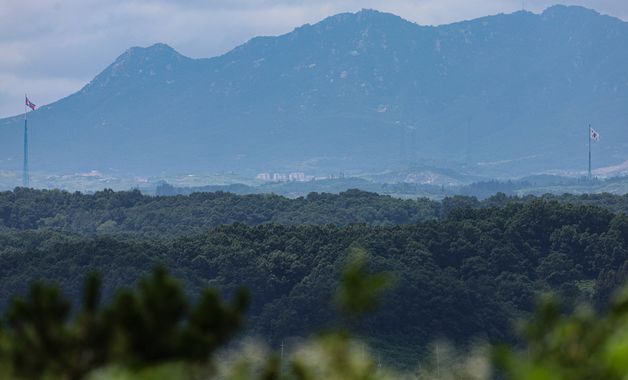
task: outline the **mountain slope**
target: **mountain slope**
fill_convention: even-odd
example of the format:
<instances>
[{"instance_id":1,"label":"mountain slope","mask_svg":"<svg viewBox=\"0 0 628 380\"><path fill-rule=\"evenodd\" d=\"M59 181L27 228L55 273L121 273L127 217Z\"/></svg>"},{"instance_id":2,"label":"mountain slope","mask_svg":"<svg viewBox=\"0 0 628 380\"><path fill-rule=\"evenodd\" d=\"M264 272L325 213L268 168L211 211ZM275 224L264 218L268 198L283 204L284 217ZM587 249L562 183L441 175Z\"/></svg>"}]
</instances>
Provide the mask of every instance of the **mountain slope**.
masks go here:
<instances>
[{"instance_id":1,"label":"mountain slope","mask_svg":"<svg viewBox=\"0 0 628 380\"><path fill-rule=\"evenodd\" d=\"M314 25L305 25L283 36L256 38L224 55L209 59L189 59L163 44L128 50L79 92L30 114L32 169L45 171L112 170L119 172L152 174L226 170L252 173L265 170L376 170L405 168L411 163L428 161L453 166L468 164L478 170L522 174L545 170L583 168L586 163L587 123L594 123L604 140L595 146L596 164L614 164L628 159L628 64L628 23L583 8L555 6L538 15L525 12L494 16L437 27L420 26L389 14L369 10L332 16ZM21 118L0 119L0 169L18 169L21 158Z\"/></svg>"}]
</instances>

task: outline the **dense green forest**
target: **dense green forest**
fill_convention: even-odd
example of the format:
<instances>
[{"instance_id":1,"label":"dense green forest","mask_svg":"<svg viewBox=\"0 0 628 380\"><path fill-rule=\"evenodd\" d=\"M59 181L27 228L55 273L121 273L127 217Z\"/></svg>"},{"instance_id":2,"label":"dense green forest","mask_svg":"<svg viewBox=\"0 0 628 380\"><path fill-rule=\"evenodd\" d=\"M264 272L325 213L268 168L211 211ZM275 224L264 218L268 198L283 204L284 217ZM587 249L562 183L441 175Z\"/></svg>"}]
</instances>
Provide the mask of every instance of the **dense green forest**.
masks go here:
<instances>
[{"instance_id":1,"label":"dense green forest","mask_svg":"<svg viewBox=\"0 0 628 380\"><path fill-rule=\"evenodd\" d=\"M441 342L432 343L431 354L424 355L406 370L381 364L381 355L367 348L363 341L352 338L351 325L376 309L392 284L392 272L373 272L369 267L368 254L354 249L347 260L333 298L341 322L337 327L284 348L283 342L277 351L261 343L234 343L234 336L241 328L249 298L246 289L239 289L231 301L224 301L215 287L206 287L194 301L185 295L181 283L160 266L139 280L135 287L120 289L111 302L102 302L99 276L94 273L88 275L83 288L82 302L77 310L72 309L72 303L61 294L56 284L34 282L26 294L13 300L8 311L1 317L0 334L0 375L3 379L96 380L168 380L172 379L263 380L419 380L423 379L482 380L494 379L551 380L625 379L628 372L626 341L628 337L628 287L619 291L605 313L596 313L586 304L580 304L572 314L564 313L556 297L546 295L538 299L534 315L521 323L518 333L523 342L518 345L476 343L473 347L461 350Z\"/></svg>"},{"instance_id":2,"label":"dense green forest","mask_svg":"<svg viewBox=\"0 0 628 380\"><path fill-rule=\"evenodd\" d=\"M239 196L223 193L170 197L148 197L136 192L102 192L92 195L22 189L0 194L0 309L5 309L12 296L25 293L31 280L40 279L57 282L68 297L79 304L81 284L89 271L98 270L102 275L104 300L111 300L116 289L131 284L158 264L163 264L184 281L186 293L195 299L207 285L218 287L228 297L242 285L250 290L252 300L247 316L246 334L258 336L275 345L283 339L305 336L324 327L332 327L334 309L328 304L349 252L356 247L368 251L373 270L395 273L395 285L387 294L379 310L355 326L355 331L380 349L386 360L409 364L429 342L442 337L462 345L477 338L514 342L513 321L532 312L537 294L554 290L572 306L584 300L605 309L612 291L625 281L628 255L628 217L619 212L628 207L628 198L608 195L512 199L500 194L481 202L473 198L455 197L440 202L403 200L353 190L339 195L315 194L295 201L276 196Z\"/></svg>"},{"instance_id":3,"label":"dense green forest","mask_svg":"<svg viewBox=\"0 0 628 380\"><path fill-rule=\"evenodd\" d=\"M138 191L118 192L107 190L90 195L57 191L17 189L12 192L0 192L0 226L20 230L47 229L84 234L131 234L148 237L168 237L186 235L203 232L212 227L238 222L250 225L273 223L290 225L307 224L323 224L346 225L352 223L367 223L371 225L389 225L406 224L438 217L441 204L426 199L405 200L354 190L337 195L312 193L305 198L291 199L275 195L236 195L224 192L208 193L197 193L187 196L164 196L156 197L144 195Z\"/></svg>"},{"instance_id":4,"label":"dense green forest","mask_svg":"<svg viewBox=\"0 0 628 380\"><path fill-rule=\"evenodd\" d=\"M118 192L106 190L91 194L73 193L57 190L38 190L18 188L13 191L0 192L0 230L52 230L87 235L117 235L124 234L152 238L165 238L202 233L214 227L235 223L253 225L272 223L285 225L330 224L341 226L357 223L363 223L373 226L392 226L446 218L451 210L461 207L481 208L500 207L513 203L528 203L539 198L531 196L521 197L510 197L501 193L480 201L476 197L460 196L448 197L441 201L434 201L426 198L404 199L357 190L349 190L340 194L312 193L305 197L293 199L271 194L237 195L225 192L205 193L196 193L186 196L147 196L138 191ZM546 195L540 198L569 204L598 206L614 212L628 213L628 195L621 196L608 194L574 195L565 194L560 196Z\"/></svg>"}]
</instances>

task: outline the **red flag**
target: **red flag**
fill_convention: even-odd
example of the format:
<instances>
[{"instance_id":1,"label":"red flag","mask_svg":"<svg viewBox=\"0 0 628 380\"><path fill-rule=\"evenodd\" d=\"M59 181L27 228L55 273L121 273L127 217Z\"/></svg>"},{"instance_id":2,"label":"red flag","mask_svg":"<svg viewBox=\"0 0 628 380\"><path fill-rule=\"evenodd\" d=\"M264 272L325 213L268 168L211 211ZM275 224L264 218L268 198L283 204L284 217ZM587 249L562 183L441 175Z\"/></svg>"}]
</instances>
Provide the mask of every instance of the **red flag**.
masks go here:
<instances>
[{"instance_id":1,"label":"red flag","mask_svg":"<svg viewBox=\"0 0 628 380\"><path fill-rule=\"evenodd\" d=\"M25 99L25 104L30 108L34 111L36 109L36 105L29 100L27 96Z\"/></svg>"}]
</instances>

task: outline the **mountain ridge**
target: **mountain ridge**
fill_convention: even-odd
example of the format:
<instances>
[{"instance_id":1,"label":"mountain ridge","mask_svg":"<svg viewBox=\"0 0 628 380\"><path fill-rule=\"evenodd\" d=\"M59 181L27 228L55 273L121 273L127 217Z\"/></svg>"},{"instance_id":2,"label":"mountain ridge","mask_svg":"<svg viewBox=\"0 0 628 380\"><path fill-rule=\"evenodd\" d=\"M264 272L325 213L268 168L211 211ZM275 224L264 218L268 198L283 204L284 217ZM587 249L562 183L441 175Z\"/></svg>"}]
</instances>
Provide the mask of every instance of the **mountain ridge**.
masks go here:
<instances>
[{"instance_id":1,"label":"mountain ridge","mask_svg":"<svg viewBox=\"0 0 628 380\"><path fill-rule=\"evenodd\" d=\"M32 113L33 167L45 170L114 170L131 173L213 170L258 171L283 169L313 171L401 168L427 159L478 170L481 162L514 162L494 172L509 171L516 175L580 165L573 157L582 146L562 148L563 143L580 144L579 131L570 126L592 113L591 120L613 125L601 133L611 138L612 144L604 147L603 164L615 164L628 158L623 152L628 142L618 123L628 115L619 108L628 96L628 71L616 63L628 57L628 23L581 7L554 6L539 14L525 12L497 15L440 26L421 26L395 15L372 10L333 15L313 25L306 24L280 36L256 37L218 57L190 59L166 44L130 48L78 92ZM19 117L0 119L0 142L5 157L0 157L0 169L19 169L19 147L2 141L19 141ZM5 133L8 125L14 126L12 133ZM590 90L592 101L582 94ZM41 123L56 132L43 130ZM535 141L535 133L545 134Z\"/></svg>"}]
</instances>

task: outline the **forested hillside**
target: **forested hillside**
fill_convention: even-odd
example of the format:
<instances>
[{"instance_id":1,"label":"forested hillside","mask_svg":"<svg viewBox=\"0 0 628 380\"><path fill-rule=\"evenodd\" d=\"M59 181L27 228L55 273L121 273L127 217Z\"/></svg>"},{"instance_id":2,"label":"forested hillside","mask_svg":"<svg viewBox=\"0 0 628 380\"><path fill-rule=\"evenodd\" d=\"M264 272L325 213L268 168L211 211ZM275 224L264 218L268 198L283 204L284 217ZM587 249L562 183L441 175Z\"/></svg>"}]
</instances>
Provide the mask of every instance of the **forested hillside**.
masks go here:
<instances>
[{"instance_id":1,"label":"forested hillside","mask_svg":"<svg viewBox=\"0 0 628 380\"><path fill-rule=\"evenodd\" d=\"M330 224L341 226L357 223L363 223L373 226L389 226L414 223L446 217L452 209L460 207L483 208L496 206L501 207L511 203L528 203L536 199L555 200L562 203L597 206L616 212L628 213L628 197L608 194L572 195L532 197L510 197L501 193L480 201L474 197L460 196L448 197L439 202L424 198L412 199L401 199L358 190L349 190L339 194L315 193L295 199L269 194L237 195L225 192L195 193L185 196L147 196L138 191L116 192L109 190L100 191L93 194L72 193L58 190L38 190L17 188L13 191L0 192L0 229L23 230L43 229L76 233L82 235L118 235L123 234L154 238L165 238L202 233L213 227L235 223L250 225L273 223L285 225L318 224Z\"/></svg>"},{"instance_id":2,"label":"forested hillside","mask_svg":"<svg viewBox=\"0 0 628 380\"><path fill-rule=\"evenodd\" d=\"M441 204L428 201L404 201L362 192L348 192L337 196L313 194L304 199L290 200L275 196L236 196L228 194L195 194L189 197L146 197L137 192L123 193L104 192L93 195L18 190L1 194L0 273L0 304L3 309L11 297L24 292L31 280L42 279L58 282L69 297L78 302L80 285L91 269L102 272L105 299L110 299L116 288L129 285L160 262L185 281L187 292L194 297L207 285L217 286L229 295L242 284L253 293L247 332L273 342L292 336L305 336L332 321L333 308L327 307L350 249L362 248L371 254L372 270L394 272L397 284L388 294L381 310L358 326L358 330L395 359L411 361L416 350L436 338L445 337L461 344L477 337L505 340L513 339L512 321L532 311L535 297L542 292L556 291L572 304L586 299L603 308L614 288L625 280L628 252L628 217L609 211L626 207L625 197L561 197L561 201L531 198L523 200L497 196L482 202L462 197L448 199ZM114 221L122 233L106 235L102 224ZM95 229L85 231L72 226L79 218ZM51 229L41 220L68 221ZM237 221L256 225L236 224L214 227L210 226ZM189 232L177 237L176 229ZM126 220L130 215L144 222ZM567 199L581 205L566 204Z\"/></svg>"},{"instance_id":3,"label":"forested hillside","mask_svg":"<svg viewBox=\"0 0 628 380\"><path fill-rule=\"evenodd\" d=\"M138 191L123 192L103 191L90 195L57 191L17 189L12 192L0 192L0 226L18 230L51 229L86 234L117 234L124 233L150 237L180 236L203 232L212 227L238 222L250 225L273 223L292 225L299 224L323 224L346 225L352 223L366 223L372 225L392 225L414 223L418 221L438 218L440 211L439 203L425 199L403 200L356 190L350 190L339 195L312 193L305 198L291 199L275 195L237 195L222 192L210 193L196 193L188 196L154 197L143 195Z\"/></svg>"}]
</instances>

